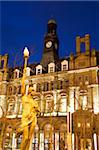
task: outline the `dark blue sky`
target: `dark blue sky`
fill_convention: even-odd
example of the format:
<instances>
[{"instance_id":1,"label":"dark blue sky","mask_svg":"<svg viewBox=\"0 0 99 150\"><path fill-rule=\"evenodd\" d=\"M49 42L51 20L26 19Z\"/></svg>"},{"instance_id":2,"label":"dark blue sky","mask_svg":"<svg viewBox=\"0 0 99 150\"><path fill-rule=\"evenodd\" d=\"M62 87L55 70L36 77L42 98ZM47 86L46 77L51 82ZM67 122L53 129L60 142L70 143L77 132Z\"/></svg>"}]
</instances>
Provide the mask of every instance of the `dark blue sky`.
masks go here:
<instances>
[{"instance_id":1,"label":"dark blue sky","mask_svg":"<svg viewBox=\"0 0 99 150\"><path fill-rule=\"evenodd\" d=\"M22 54L24 46L28 46L29 49L31 53L29 60L29 63L40 62L42 56L44 35L46 33L47 29L47 23L49 19L53 17L56 21L58 26L57 30L60 43L59 53L60 57L69 56L70 52L74 52L75 54L75 39L77 35L84 36L84 34L89 33L91 36L91 48L94 48L99 49L99 3L98 1L94 2L88 2L84 1L80 2L80 1L76 2L72 1L73 2L63 1L26 1L22 2L18 1L14 2L14 1L9 2L11 1L6 2L2 1L1 3L0 1L1 7L1 17L0 21L1 21L0 25L1 25L0 35L1 39L0 46L0 54L4 55L2 54L8 53L9 55L9 65L11 66L22 65L23 59L23 54Z\"/></svg>"}]
</instances>

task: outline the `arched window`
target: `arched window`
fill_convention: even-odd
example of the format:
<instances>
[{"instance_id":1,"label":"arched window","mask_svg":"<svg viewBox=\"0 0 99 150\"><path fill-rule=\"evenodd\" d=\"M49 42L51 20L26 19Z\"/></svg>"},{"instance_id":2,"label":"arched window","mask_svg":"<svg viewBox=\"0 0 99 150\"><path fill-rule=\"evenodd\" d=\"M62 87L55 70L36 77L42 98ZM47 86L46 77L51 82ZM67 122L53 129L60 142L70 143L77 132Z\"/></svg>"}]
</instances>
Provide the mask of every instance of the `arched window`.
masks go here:
<instances>
[{"instance_id":1,"label":"arched window","mask_svg":"<svg viewBox=\"0 0 99 150\"><path fill-rule=\"evenodd\" d=\"M32 149L34 150L38 150L39 148L39 128L37 124L34 131L34 135L32 145Z\"/></svg>"},{"instance_id":2,"label":"arched window","mask_svg":"<svg viewBox=\"0 0 99 150\"><path fill-rule=\"evenodd\" d=\"M58 107L59 105L59 115L66 115L67 107L67 100L66 95L61 95L61 98L60 96Z\"/></svg>"},{"instance_id":3,"label":"arched window","mask_svg":"<svg viewBox=\"0 0 99 150\"><path fill-rule=\"evenodd\" d=\"M8 117L10 115L16 115L16 100L14 96L13 97L9 97L7 100L7 113Z\"/></svg>"},{"instance_id":4,"label":"arched window","mask_svg":"<svg viewBox=\"0 0 99 150\"><path fill-rule=\"evenodd\" d=\"M42 88L41 84L37 83L37 87L36 91L39 92L43 89Z\"/></svg>"},{"instance_id":5,"label":"arched window","mask_svg":"<svg viewBox=\"0 0 99 150\"><path fill-rule=\"evenodd\" d=\"M17 140L17 149L20 149L21 144L22 140L22 135L20 135Z\"/></svg>"},{"instance_id":6,"label":"arched window","mask_svg":"<svg viewBox=\"0 0 99 150\"><path fill-rule=\"evenodd\" d=\"M79 97L80 95L79 100L80 98L79 106L80 104L79 108L81 109L82 107L83 110L87 109L88 105L87 92L86 90L80 90Z\"/></svg>"},{"instance_id":7,"label":"arched window","mask_svg":"<svg viewBox=\"0 0 99 150\"><path fill-rule=\"evenodd\" d=\"M44 149L46 150L53 149L54 145L53 131L53 128L51 124L46 124L44 127Z\"/></svg>"},{"instance_id":8,"label":"arched window","mask_svg":"<svg viewBox=\"0 0 99 150\"><path fill-rule=\"evenodd\" d=\"M64 122L62 125L61 123L60 129L60 133L59 146L60 149L66 149L67 147L67 126Z\"/></svg>"},{"instance_id":9,"label":"arched window","mask_svg":"<svg viewBox=\"0 0 99 150\"><path fill-rule=\"evenodd\" d=\"M49 113L47 112L52 112L54 108L54 103L53 96L51 95L47 95L46 98L46 112Z\"/></svg>"},{"instance_id":10,"label":"arched window","mask_svg":"<svg viewBox=\"0 0 99 150\"><path fill-rule=\"evenodd\" d=\"M9 125L8 125L5 130L6 130L4 136L4 142L3 140L4 149L10 149L12 146L12 139L11 141L12 137L12 127Z\"/></svg>"},{"instance_id":11,"label":"arched window","mask_svg":"<svg viewBox=\"0 0 99 150\"><path fill-rule=\"evenodd\" d=\"M54 81L51 81L50 84L50 90L54 90Z\"/></svg>"},{"instance_id":12,"label":"arched window","mask_svg":"<svg viewBox=\"0 0 99 150\"><path fill-rule=\"evenodd\" d=\"M43 91L48 91L49 89L49 83L48 82L44 82L43 87Z\"/></svg>"}]
</instances>

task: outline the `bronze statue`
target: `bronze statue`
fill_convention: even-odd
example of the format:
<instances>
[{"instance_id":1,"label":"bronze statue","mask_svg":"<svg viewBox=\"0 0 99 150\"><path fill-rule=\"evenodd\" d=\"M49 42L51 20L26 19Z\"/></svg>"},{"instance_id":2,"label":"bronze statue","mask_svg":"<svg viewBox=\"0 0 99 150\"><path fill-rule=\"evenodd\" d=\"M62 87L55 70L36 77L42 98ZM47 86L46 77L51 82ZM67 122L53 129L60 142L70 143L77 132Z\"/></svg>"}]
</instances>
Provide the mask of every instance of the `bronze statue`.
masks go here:
<instances>
[{"instance_id":1,"label":"bronze statue","mask_svg":"<svg viewBox=\"0 0 99 150\"><path fill-rule=\"evenodd\" d=\"M28 95L26 95L25 88L25 76L23 76L22 81L22 108L23 106L22 118L20 127L17 131L17 134L21 134L22 132L23 136L21 146L21 150L29 150L32 143L34 129L36 125L37 121L37 116L38 112L40 112L38 105L38 103L34 100L33 100L32 96L33 98L33 94L34 96L36 92L34 91L33 87L29 87L28 91Z\"/></svg>"}]
</instances>

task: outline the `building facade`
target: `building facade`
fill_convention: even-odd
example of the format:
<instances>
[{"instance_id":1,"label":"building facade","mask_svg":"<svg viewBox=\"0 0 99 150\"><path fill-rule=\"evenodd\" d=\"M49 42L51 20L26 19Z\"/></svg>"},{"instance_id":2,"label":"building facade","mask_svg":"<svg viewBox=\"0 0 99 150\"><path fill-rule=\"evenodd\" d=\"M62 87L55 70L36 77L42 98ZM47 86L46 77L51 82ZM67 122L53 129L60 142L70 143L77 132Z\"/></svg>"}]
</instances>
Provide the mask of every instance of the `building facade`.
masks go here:
<instances>
[{"instance_id":1,"label":"building facade","mask_svg":"<svg viewBox=\"0 0 99 150\"><path fill-rule=\"evenodd\" d=\"M44 38L44 48L41 61L40 63L35 65L31 64L27 67L26 91L27 93L29 85L33 86L37 92L34 98L38 103L40 107L41 114L38 118L37 126L35 127L34 136L32 147L33 150L95 150L99 150L99 51L90 48L90 35L86 34L84 37L76 36L76 54L70 54L70 56L66 58L60 59L58 54L59 46L59 42L57 34L57 26L56 21L52 19L48 21L47 28L47 32ZM8 55L0 56L0 136L0 143L1 147L5 150L16 150L20 149L20 145L22 137L16 138L15 135L16 135L15 128L20 122L22 114L21 91L21 80L23 72L22 66L14 68L8 68ZM81 49L82 44L86 45L84 46L84 53Z\"/></svg>"}]
</instances>

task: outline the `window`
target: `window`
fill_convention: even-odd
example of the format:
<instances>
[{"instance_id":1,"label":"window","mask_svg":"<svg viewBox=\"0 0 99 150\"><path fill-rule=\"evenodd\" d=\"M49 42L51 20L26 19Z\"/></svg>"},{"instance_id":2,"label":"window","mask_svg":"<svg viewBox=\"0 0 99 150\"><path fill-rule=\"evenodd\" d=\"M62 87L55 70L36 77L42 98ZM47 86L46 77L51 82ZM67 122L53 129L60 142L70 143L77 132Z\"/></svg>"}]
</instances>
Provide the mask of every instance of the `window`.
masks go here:
<instances>
[{"instance_id":1,"label":"window","mask_svg":"<svg viewBox=\"0 0 99 150\"><path fill-rule=\"evenodd\" d=\"M50 67L50 73L54 72L53 67Z\"/></svg>"},{"instance_id":2,"label":"window","mask_svg":"<svg viewBox=\"0 0 99 150\"><path fill-rule=\"evenodd\" d=\"M38 69L37 74L40 74L41 73L41 69Z\"/></svg>"},{"instance_id":3,"label":"window","mask_svg":"<svg viewBox=\"0 0 99 150\"><path fill-rule=\"evenodd\" d=\"M84 78L85 81L84 81L86 85L89 84L89 76L87 74Z\"/></svg>"},{"instance_id":4,"label":"window","mask_svg":"<svg viewBox=\"0 0 99 150\"><path fill-rule=\"evenodd\" d=\"M63 81L59 81L59 89L62 89L63 87Z\"/></svg>"},{"instance_id":5,"label":"window","mask_svg":"<svg viewBox=\"0 0 99 150\"><path fill-rule=\"evenodd\" d=\"M83 109L85 110L87 107L87 97L86 96L82 96L82 101Z\"/></svg>"},{"instance_id":6,"label":"window","mask_svg":"<svg viewBox=\"0 0 99 150\"><path fill-rule=\"evenodd\" d=\"M12 136L12 128L9 124L7 127L6 125L6 128L4 136L5 141L4 139L4 149L11 149L12 145L12 140L11 142Z\"/></svg>"},{"instance_id":7,"label":"window","mask_svg":"<svg viewBox=\"0 0 99 150\"><path fill-rule=\"evenodd\" d=\"M32 149L34 150L38 150L39 148L39 128L37 124L34 131L34 135L32 145Z\"/></svg>"},{"instance_id":8,"label":"window","mask_svg":"<svg viewBox=\"0 0 99 150\"><path fill-rule=\"evenodd\" d=\"M51 149L49 148L54 149L49 146L52 146L53 148L54 140L52 134L53 136L53 126L52 128L51 124L46 124L44 128L44 150L48 150ZM51 142L52 140L52 144Z\"/></svg>"},{"instance_id":9,"label":"window","mask_svg":"<svg viewBox=\"0 0 99 150\"><path fill-rule=\"evenodd\" d=\"M55 64L54 63L50 63L49 65L48 63L48 72L51 73L55 72Z\"/></svg>"},{"instance_id":10,"label":"window","mask_svg":"<svg viewBox=\"0 0 99 150\"><path fill-rule=\"evenodd\" d=\"M62 71L68 70L68 62L69 61L65 60L61 62L61 67Z\"/></svg>"},{"instance_id":11,"label":"window","mask_svg":"<svg viewBox=\"0 0 99 150\"><path fill-rule=\"evenodd\" d=\"M40 65L36 66L36 74L42 74L42 67L43 66Z\"/></svg>"},{"instance_id":12,"label":"window","mask_svg":"<svg viewBox=\"0 0 99 150\"><path fill-rule=\"evenodd\" d=\"M67 105L66 100L66 96L61 96L59 104L59 112L66 113L67 107L66 109Z\"/></svg>"},{"instance_id":13,"label":"window","mask_svg":"<svg viewBox=\"0 0 99 150\"><path fill-rule=\"evenodd\" d=\"M14 78L19 78L19 70L17 69L15 69L14 74Z\"/></svg>"},{"instance_id":14,"label":"window","mask_svg":"<svg viewBox=\"0 0 99 150\"><path fill-rule=\"evenodd\" d=\"M12 101L10 104L9 102L7 115L13 115L15 107L14 101L13 103Z\"/></svg>"},{"instance_id":15,"label":"window","mask_svg":"<svg viewBox=\"0 0 99 150\"><path fill-rule=\"evenodd\" d=\"M35 91L40 92L41 90L41 84L38 83L37 86L37 90Z\"/></svg>"},{"instance_id":16,"label":"window","mask_svg":"<svg viewBox=\"0 0 99 150\"><path fill-rule=\"evenodd\" d=\"M55 82L51 81L50 86L50 90L54 90L54 83Z\"/></svg>"},{"instance_id":17,"label":"window","mask_svg":"<svg viewBox=\"0 0 99 150\"><path fill-rule=\"evenodd\" d=\"M59 148L60 150L63 149L67 148L67 127L65 123L64 123L60 125L60 138L59 142L60 140L59 144Z\"/></svg>"},{"instance_id":18,"label":"window","mask_svg":"<svg viewBox=\"0 0 99 150\"><path fill-rule=\"evenodd\" d=\"M43 85L43 91L48 91L49 89L49 83L45 82Z\"/></svg>"},{"instance_id":19,"label":"window","mask_svg":"<svg viewBox=\"0 0 99 150\"><path fill-rule=\"evenodd\" d=\"M47 96L46 99L46 112L52 112L54 108L54 104L53 97L51 96Z\"/></svg>"},{"instance_id":20,"label":"window","mask_svg":"<svg viewBox=\"0 0 99 150\"><path fill-rule=\"evenodd\" d=\"M63 70L64 72L67 68L67 65L65 63L63 66Z\"/></svg>"},{"instance_id":21,"label":"window","mask_svg":"<svg viewBox=\"0 0 99 150\"><path fill-rule=\"evenodd\" d=\"M22 136L21 134L17 140L17 149L20 149L21 142L22 140Z\"/></svg>"}]
</instances>

